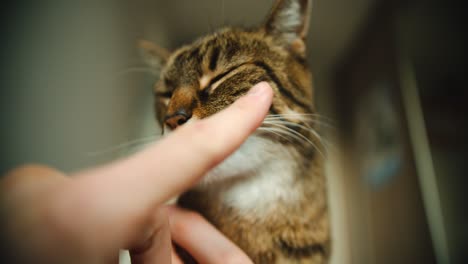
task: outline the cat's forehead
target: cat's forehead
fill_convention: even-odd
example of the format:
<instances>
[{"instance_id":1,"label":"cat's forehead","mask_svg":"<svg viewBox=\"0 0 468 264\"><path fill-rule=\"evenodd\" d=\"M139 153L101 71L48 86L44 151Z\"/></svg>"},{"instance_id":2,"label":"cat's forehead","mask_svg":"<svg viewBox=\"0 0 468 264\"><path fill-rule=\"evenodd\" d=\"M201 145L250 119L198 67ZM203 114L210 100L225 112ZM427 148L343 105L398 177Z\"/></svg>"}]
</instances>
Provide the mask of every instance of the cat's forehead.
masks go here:
<instances>
[{"instance_id":1,"label":"cat's forehead","mask_svg":"<svg viewBox=\"0 0 468 264\"><path fill-rule=\"evenodd\" d=\"M244 30L228 28L217 32L199 39L193 43L180 48L173 53L168 61L164 74L165 78L179 79L186 75L190 75L190 77L185 77L182 79L193 79L207 73L214 72L251 60L256 54L268 48L268 44L257 33Z\"/></svg>"}]
</instances>

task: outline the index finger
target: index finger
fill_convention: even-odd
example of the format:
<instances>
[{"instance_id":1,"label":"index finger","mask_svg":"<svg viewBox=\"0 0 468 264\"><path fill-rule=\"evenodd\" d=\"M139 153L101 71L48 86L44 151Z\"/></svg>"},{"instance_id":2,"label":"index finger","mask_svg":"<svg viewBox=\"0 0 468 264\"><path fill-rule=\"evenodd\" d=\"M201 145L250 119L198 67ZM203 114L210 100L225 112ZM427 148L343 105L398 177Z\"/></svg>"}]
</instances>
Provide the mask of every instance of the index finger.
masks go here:
<instances>
[{"instance_id":1,"label":"index finger","mask_svg":"<svg viewBox=\"0 0 468 264\"><path fill-rule=\"evenodd\" d=\"M84 178L93 178L93 182L101 181L112 184L112 188L101 190L112 196L126 196L132 200L141 199L138 203L147 200L160 203L188 188L209 170L219 163L240 146L244 141L262 122L270 106L272 95L271 89L267 83L261 83L253 87L248 95L240 99L231 106L217 114L209 118L185 125L158 143L131 157L100 168L78 174ZM126 187L118 191L118 195L113 195L119 186Z\"/></svg>"},{"instance_id":2,"label":"index finger","mask_svg":"<svg viewBox=\"0 0 468 264\"><path fill-rule=\"evenodd\" d=\"M270 106L272 98L272 89L267 83L260 83L253 87L249 93L221 112L211 117L182 126L166 138L143 151L123 160L77 174L75 180L66 191L66 198L62 207L81 209L80 218L80 226L97 228L97 232L107 229L114 230L118 227L121 231L129 226L129 221L136 216L147 214L156 206L164 202L173 196L189 188L208 171L237 149L262 122Z\"/></svg>"}]
</instances>

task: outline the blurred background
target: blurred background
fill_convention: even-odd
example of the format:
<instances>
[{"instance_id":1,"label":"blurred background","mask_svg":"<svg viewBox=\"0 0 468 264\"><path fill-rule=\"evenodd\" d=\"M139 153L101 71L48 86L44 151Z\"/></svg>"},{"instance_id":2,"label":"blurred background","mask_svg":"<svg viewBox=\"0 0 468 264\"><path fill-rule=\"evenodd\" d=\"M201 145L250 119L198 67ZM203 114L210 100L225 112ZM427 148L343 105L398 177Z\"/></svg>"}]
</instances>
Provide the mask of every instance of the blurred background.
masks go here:
<instances>
[{"instance_id":1,"label":"blurred background","mask_svg":"<svg viewBox=\"0 0 468 264\"><path fill-rule=\"evenodd\" d=\"M318 109L334 127L324 131L330 140L329 192L333 226L333 263L468 263L468 215L465 203L467 143L468 126L465 117L468 101L465 70L466 60L465 16L461 1L409 0L314 0L308 43L308 55L314 78ZM135 43L143 37L170 49L174 49L224 25L254 26L262 22L274 0L196 0L72 1L54 0L32 1L19 0L9 4L2 3L1 28L1 98L0 107L1 133L0 174L17 165L28 162L43 163L70 172L117 158L159 137L160 132L153 119L151 86L156 77L144 67Z\"/></svg>"}]
</instances>

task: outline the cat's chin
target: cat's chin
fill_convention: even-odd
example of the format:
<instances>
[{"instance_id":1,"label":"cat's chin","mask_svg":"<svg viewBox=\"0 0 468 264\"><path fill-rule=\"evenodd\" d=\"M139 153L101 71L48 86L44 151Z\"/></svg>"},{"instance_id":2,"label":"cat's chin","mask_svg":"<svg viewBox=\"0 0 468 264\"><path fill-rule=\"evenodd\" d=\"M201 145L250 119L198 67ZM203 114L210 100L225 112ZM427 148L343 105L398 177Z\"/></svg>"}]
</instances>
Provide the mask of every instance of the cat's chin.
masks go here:
<instances>
[{"instance_id":1,"label":"cat's chin","mask_svg":"<svg viewBox=\"0 0 468 264\"><path fill-rule=\"evenodd\" d=\"M278 155L278 153L288 154L287 149L281 143L273 142L272 140L256 135L254 135L249 137L243 145L235 152L220 164L214 168L203 177L201 181L197 184L195 188L204 188L219 183L240 180L243 178L247 178L257 174L267 166L272 163L280 159L284 160L290 158L290 155Z\"/></svg>"}]
</instances>

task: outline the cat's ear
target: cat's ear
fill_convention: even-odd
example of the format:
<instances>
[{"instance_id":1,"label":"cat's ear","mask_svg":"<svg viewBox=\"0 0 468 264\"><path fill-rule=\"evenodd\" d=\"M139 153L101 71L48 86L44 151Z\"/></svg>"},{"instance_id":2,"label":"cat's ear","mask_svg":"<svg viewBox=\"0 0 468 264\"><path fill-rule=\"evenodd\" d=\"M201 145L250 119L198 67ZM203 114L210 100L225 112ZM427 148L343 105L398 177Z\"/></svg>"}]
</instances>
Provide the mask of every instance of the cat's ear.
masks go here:
<instances>
[{"instance_id":1,"label":"cat's ear","mask_svg":"<svg viewBox=\"0 0 468 264\"><path fill-rule=\"evenodd\" d=\"M138 45L140 49L141 54L144 60L151 68L160 70L166 63L170 55L169 51L149 41L145 40L139 40Z\"/></svg>"},{"instance_id":2,"label":"cat's ear","mask_svg":"<svg viewBox=\"0 0 468 264\"><path fill-rule=\"evenodd\" d=\"M276 0L271 12L266 21L265 28L266 32L271 35L282 44L292 51L299 54L305 54L305 41L307 34L309 23L309 18L311 6L311 0Z\"/></svg>"}]
</instances>

